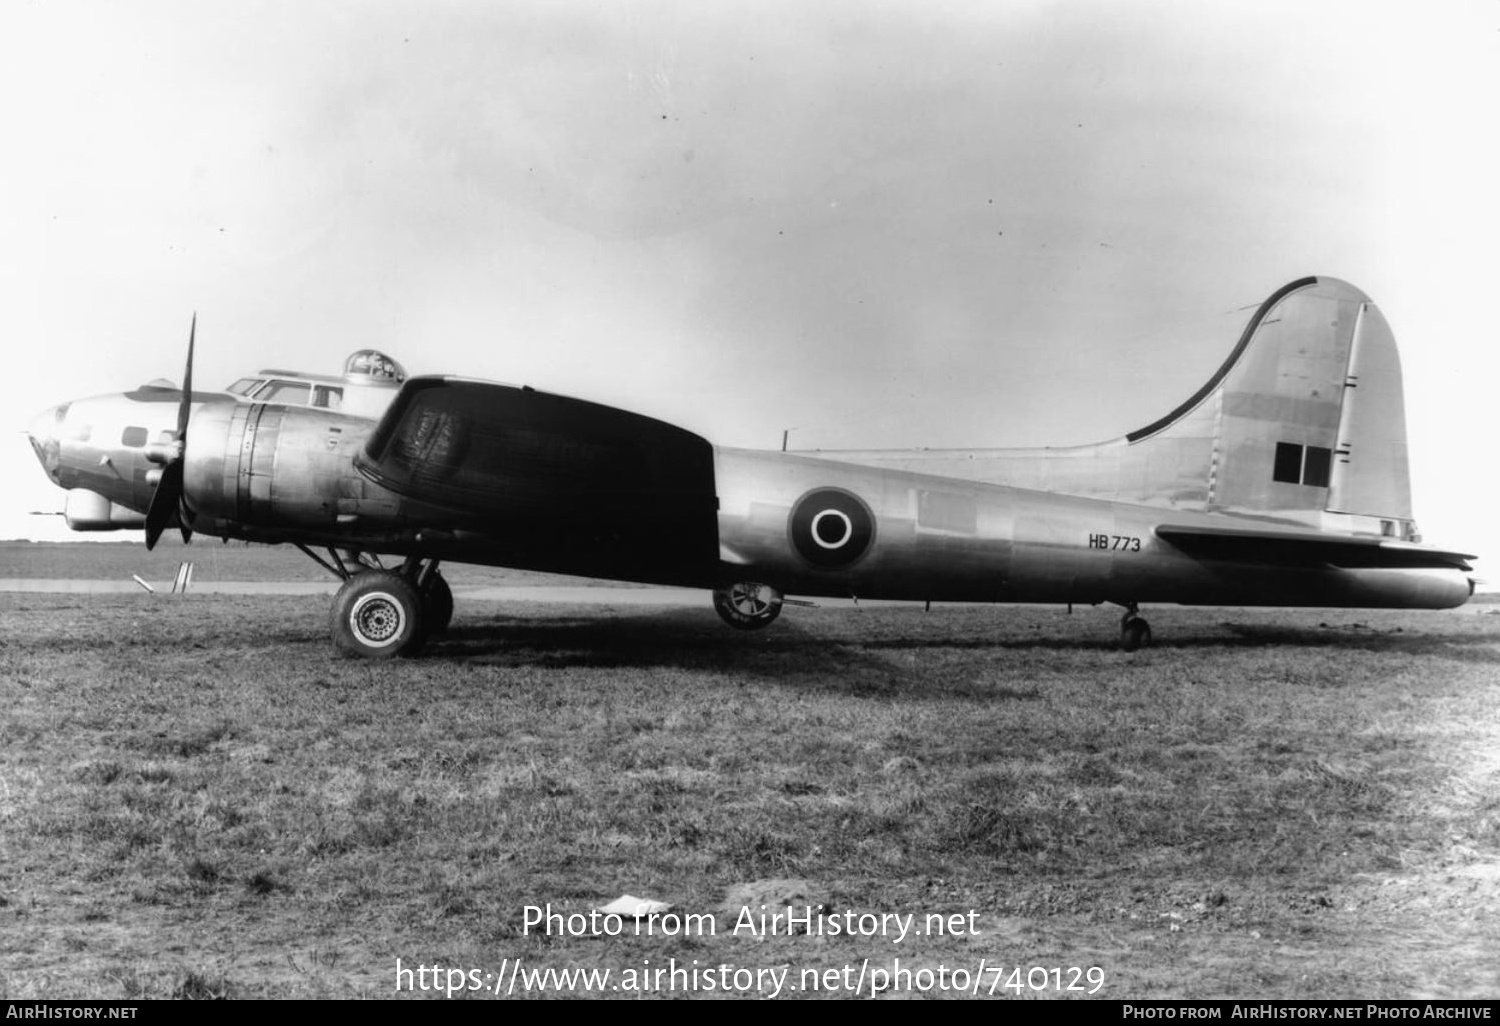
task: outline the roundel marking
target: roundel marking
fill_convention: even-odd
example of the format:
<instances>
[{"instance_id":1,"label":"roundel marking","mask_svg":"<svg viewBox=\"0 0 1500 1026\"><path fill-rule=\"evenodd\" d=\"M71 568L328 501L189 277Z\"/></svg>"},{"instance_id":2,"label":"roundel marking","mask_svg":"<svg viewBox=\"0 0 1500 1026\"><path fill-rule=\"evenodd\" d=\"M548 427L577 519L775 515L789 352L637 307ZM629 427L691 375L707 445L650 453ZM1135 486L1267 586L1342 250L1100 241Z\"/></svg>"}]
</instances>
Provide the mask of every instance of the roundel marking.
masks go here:
<instances>
[{"instance_id":1,"label":"roundel marking","mask_svg":"<svg viewBox=\"0 0 1500 1026\"><path fill-rule=\"evenodd\" d=\"M812 540L822 548L829 550L837 550L849 542L853 535L853 525L849 516L841 510L829 508L818 512L812 519L810 528ZM836 521L842 527L836 527L830 532L826 526L830 520Z\"/></svg>"},{"instance_id":2,"label":"roundel marking","mask_svg":"<svg viewBox=\"0 0 1500 1026\"><path fill-rule=\"evenodd\" d=\"M810 563L823 568L840 568L852 564L867 551L874 535L875 525L873 516L866 504L852 493L836 488L822 488L808 493L794 504L789 521L790 538L797 552Z\"/></svg>"}]
</instances>

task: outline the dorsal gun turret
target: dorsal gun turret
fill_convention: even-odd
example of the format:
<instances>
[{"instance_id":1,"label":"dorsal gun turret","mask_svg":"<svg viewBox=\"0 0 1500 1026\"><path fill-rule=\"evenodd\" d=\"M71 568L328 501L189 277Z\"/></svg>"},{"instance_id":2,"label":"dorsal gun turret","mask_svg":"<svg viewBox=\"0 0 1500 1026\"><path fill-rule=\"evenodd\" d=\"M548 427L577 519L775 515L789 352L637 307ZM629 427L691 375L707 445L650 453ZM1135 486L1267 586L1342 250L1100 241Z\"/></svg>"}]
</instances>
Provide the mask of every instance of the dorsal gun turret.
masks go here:
<instances>
[{"instance_id":1,"label":"dorsal gun turret","mask_svg":"<svg viewBox=\"0 0 1500 1026\"><path fill-rule=\"evenodd\" d=\"M344 366L344 377L353 381L368 382L390 382L398 385L406 380L407 375L405 370L396 360L377 350L371 349L362 349L351 354L346 360Z\"/></svg>"}]
</instances>

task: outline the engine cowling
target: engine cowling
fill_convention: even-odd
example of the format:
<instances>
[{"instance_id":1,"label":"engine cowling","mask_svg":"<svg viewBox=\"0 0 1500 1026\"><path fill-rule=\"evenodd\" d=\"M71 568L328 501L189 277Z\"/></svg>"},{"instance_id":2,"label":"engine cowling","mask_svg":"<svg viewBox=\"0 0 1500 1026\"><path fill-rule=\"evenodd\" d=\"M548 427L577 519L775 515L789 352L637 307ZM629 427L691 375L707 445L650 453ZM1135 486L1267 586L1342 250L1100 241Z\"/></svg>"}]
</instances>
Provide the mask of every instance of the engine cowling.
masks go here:
<instances>
[{"instance_id":1,"label":"engine cowling","mask_svg":"<svg viewBox=\"0 0 1500 1026\"><path fill-rule=\"evenodd\" d=\"M193 419L184 476L185 495L196 520L207 518L253 527L329 530L349 507L358 478L350 472L353 453L363 445L371 426L367 421L317 409L242 402L204 406Z\"/></svg>"}]
</instances>

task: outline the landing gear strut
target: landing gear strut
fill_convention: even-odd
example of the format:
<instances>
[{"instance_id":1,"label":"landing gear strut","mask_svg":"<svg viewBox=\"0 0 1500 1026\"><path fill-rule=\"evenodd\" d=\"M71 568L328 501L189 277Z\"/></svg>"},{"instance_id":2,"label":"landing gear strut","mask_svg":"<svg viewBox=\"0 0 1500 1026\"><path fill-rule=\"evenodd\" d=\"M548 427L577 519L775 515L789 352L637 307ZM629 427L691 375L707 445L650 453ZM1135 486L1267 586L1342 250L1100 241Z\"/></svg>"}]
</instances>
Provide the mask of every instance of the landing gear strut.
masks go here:
<instances>
[{"instance_id":1,"label":"landing gear strut","mask_svg":"<svg viewBox=\"0 0 1500 1026\"><path fill-rule=\"evenodd\" d=\"M724 588L715 590L713 594L714 608L725 622L734 627L744 630L754 630L766 627L779 616L784 600L782 592L771 586L755 582L739 582Z\"/></svg>"},{"instance_id":2,"label":"landing gear strut","mask_svg":"<svg viewBox=\"0 0 1500 1026\"><path fill-rule=\"evenodd\" d=\"M335 595L330 615L330 630L335 646L345 655L380 659L419 654L429 638L443 634L451 622L454 606L452 591L438 570L438 560L409 555L399 570L383 569L378 561L359 552L329 550L329 561L300 545L301 550L344 582Z\"/></svg>"},{"instance_id":3,"label":"landing gear strut","mask_svg":"<svg viewBox=\"0 0 1500 1026\"><path fill-rule=\"evenodd\" d=\"M1137 605L1132 602L1127 605L1127 611L1121 619L1121 646L1125 652L1134 651L1142 647L1149 647L1151 643L1151 632L1148 622L1139 615Z\"/></svg>"},{"instance_id":4,"label":"landing gear strut","mask_svg":"<svg viewBox=\"0 0 1500 1026\"><path fill-rule=\"evenodd\" d=\"M424 618L430 636L437 637L447 632L454 610L454 600L451 589L443 576L435 571L436 561L430 565L434 568L426 583L419 583L419 594L424 606Z\"/></svg>"}]
</instances>

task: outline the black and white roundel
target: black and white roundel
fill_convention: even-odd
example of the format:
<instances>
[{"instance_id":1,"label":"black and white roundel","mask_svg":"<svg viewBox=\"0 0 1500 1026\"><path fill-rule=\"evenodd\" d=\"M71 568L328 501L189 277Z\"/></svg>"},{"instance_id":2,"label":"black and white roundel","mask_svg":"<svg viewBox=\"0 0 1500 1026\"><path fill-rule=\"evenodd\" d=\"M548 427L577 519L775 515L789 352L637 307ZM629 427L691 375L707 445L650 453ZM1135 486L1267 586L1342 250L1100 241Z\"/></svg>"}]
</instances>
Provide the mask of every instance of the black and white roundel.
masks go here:
<instances>
[{"instance_id":1,"label":"black and white roundel","mask_svg":"<svg viewBox=\"0 0 1500 1026\"><path fill-rule=\"evenodd\" d=\"M851 493L837 489L825 488L808 493L794 505L790 518L789 529L792 542L799 554L809 562L819 567L832 568L848 566L865 553L874 535L874 518L866 504Z\"/></svg>"}]
</instances>

